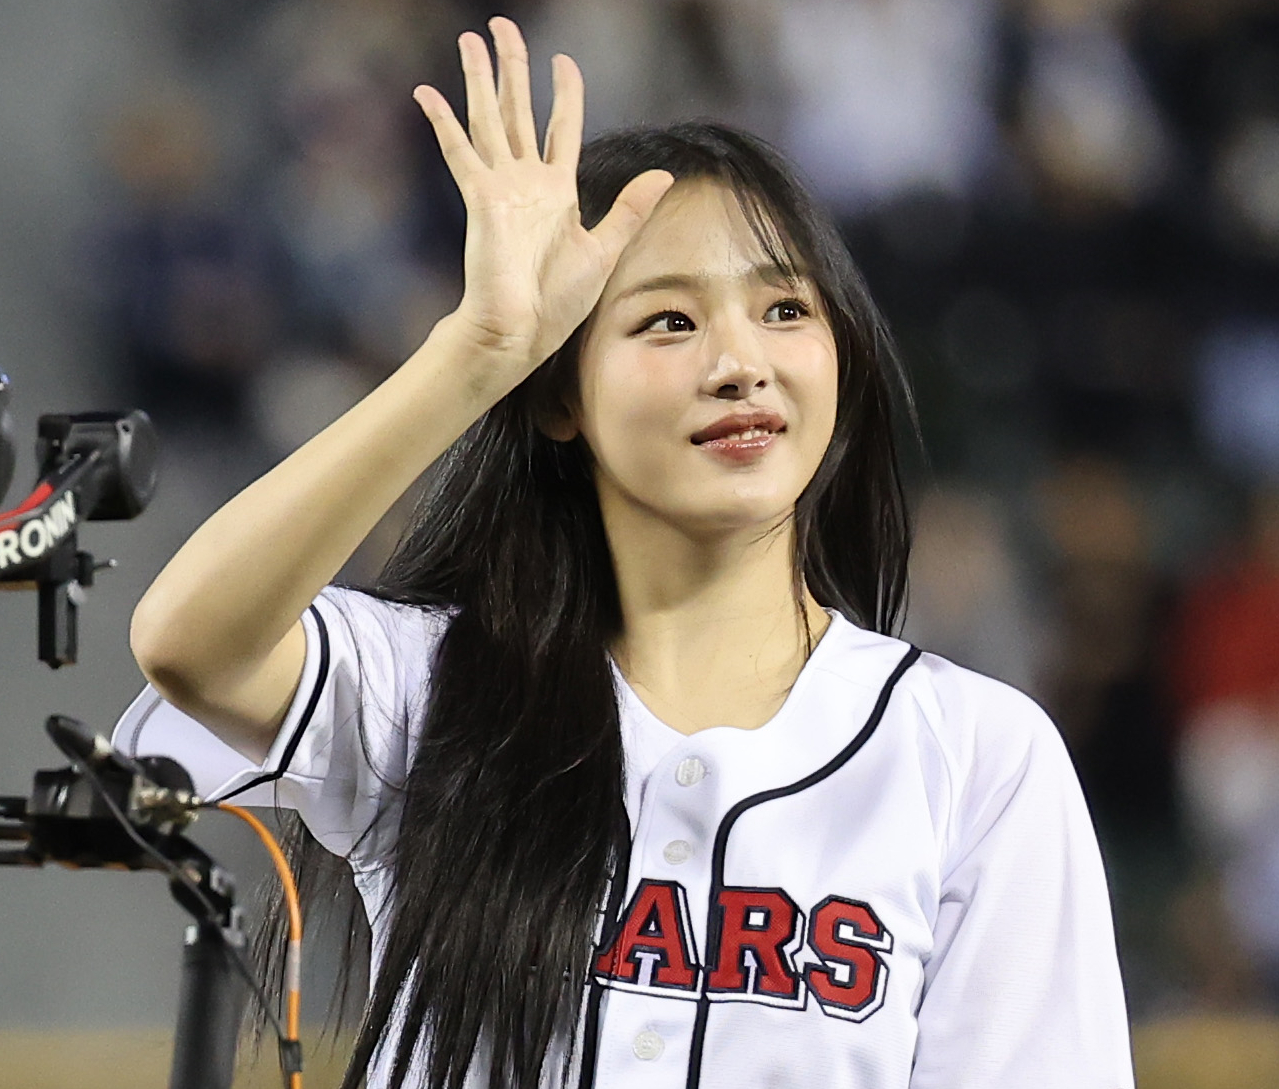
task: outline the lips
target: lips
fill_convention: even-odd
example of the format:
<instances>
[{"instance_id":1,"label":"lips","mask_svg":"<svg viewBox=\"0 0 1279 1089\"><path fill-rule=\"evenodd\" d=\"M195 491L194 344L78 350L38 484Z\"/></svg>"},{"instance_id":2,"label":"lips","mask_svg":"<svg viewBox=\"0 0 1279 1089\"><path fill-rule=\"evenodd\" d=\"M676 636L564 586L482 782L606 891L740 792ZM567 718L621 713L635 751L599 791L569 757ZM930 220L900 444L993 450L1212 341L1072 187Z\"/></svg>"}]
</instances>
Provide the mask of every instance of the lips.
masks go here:
<instances>
[{"instance_id":1,"label":"lips","mask_svg":"<svg viewBox=\"0 0 1279 1089\"><path fill-rule=\"evenodd\" d=\"M755 410L747 413L737 413L726 416L694 434L691 438L693 444L700 445L733 437L744 436L749 432L762 432L774 434L784 431L786 426L784 418L777 413L767 410Z\"/></svg>"}]
</instances>

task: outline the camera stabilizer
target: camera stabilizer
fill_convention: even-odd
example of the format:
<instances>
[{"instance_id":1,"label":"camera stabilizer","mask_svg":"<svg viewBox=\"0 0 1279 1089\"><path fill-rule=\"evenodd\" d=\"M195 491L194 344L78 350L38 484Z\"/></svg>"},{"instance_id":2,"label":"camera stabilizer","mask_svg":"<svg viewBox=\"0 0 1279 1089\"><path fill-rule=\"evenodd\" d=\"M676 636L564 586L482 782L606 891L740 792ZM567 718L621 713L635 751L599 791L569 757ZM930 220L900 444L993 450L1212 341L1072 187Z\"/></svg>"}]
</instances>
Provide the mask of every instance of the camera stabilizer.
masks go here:
<instances>
[{"instance_id":1,"label":"camera stabilizer","mask_svg":"<svg viewBox=\"0 0 1279 1089\"><path fill-rule=\"evenodd\" d=\"M245 938L233 877L181 832L208 803L196 796L190 774L175 761L161 756L132 759L116 751L107 740L71 718L54 715L45 722L48 734L72 766L36 771L31 797L0 796L0 843L16 844L0 850L0 866L38 867L51 862L74 868L110 868L166 873L174 899L197 920L187 928L170 1089L231 1089L241 1014L251 987L281 1040L281 1062L289 1085L300 1086L301 1055L294 1031L288 1039L245 958ZM39 596L39 657L54 669L77 660L77 611L96 570L115 563L99 564L77 544L79 522L133 518L147 506L155 487L157 442L149 417L138 412L46 415L38 420L38 484L21 505L0 514L0 589L37 589ZM8 379L0 372L0 499L7 489L14 465ZM301 932L290 946L290 966L296 975Z\"/></svg>"}]
</instances>

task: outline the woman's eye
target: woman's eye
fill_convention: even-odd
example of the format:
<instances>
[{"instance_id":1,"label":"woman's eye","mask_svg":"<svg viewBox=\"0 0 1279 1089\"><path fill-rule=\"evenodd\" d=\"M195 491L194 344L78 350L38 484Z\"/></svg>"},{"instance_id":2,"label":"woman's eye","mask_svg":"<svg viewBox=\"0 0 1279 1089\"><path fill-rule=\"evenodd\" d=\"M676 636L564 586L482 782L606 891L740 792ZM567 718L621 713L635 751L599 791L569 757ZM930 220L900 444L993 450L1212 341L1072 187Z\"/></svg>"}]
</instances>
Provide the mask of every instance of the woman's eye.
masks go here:
<instances>
[{"instance_id":1,"label":"woman's eye","mask_svg":"<svg viewBox=\"0 0 1279 1089\"><path fill-rule=\"evenodd\" d=\"M694 330L695 326L691 319L679 312L666 311L654 316L646 321L641 327L640 332L675 333L690 332Z\"/></svg>"},{"instance_id":2,"label":"woman's eye","mask_svg":"<svg viewBox=\"0 0 1279 1089\"><path fill-rule=\"evenodd\" d=\"M773 320L785 322L796 321L809 315L810 311L808 307L800 301L795 299L788 299L777 302L769 308L765 315L765 320Z\"/></svg>"}]
</instances>

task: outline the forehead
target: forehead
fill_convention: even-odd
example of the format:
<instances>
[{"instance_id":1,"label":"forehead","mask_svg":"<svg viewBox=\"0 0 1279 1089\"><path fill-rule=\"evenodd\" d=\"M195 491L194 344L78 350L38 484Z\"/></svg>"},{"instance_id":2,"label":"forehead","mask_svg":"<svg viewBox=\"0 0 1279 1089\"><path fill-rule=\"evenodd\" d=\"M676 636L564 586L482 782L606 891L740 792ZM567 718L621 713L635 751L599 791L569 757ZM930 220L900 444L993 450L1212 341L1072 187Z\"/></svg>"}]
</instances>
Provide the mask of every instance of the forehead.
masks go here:
<instances>
[{"instance_id":1,"label":"forehead","mask_svg":"<svg viewBox=\"0 0 1279 1089\"><path fill-rule=\"evenodd\" d=\"M732 191L721 183L704 178L678 182L663 198L648 221L623 252L601 298L605 306L639 283L662 276L680 276L703 280L739 279L747 277L772 261Z\"/></svg>"}]
</instances>

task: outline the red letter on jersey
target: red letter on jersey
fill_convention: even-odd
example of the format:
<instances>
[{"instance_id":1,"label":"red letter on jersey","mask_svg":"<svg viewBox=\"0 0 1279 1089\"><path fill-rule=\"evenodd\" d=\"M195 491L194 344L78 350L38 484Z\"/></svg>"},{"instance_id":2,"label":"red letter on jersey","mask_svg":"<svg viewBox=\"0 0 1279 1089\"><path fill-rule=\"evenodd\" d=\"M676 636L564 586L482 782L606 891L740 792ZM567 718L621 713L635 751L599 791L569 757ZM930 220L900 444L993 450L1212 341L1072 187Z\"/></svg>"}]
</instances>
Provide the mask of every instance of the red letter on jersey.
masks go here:
<instances>
[{"instance_id":1,"label":"red letter on jersey","mask_svg":"<svg viewBox=\"0 0 1279 1089\"><path fill-rule=\"evenodd\" d=\"M597 958L594 969L603 982L617 981L669 989L694 990L697 984L697 967L693 953L685 890L678 883L646 880L640 882L621 925L610 943Z\"/></svg>"},{"instance_id":2,"label":"red letter on jersey","mask_svg":"<svg viewBox=\"0 0 1279 1089\"><path fill-rule=\"evenodd\" d=\"M888 970L879 953L892 951L892 937L869 906L863 903L832 896L825 899L813 911L809 927L808 943L821 959L824 967L810 965L804 970L805 981L827 1015L862 1021L882 1005Z\"/></svg>"},{"instance_id":3,"label":"red letter on jersey","mask_svg":"<svg viewBox=\"0 0 1279 1089\"><path fill-rule=\"evenodd\" d=\"M799 912L794 902L780 889L725 888L718 895L718 907L720 924L718 950L710 950L715 963L707 982L707 992L749 994L784 999L795 999L799 992L799 977L794 966L791 946L795 937ZM755 967L754 972L748 971L746 952L751 952Z\"/></svg>"}]
</instances>

